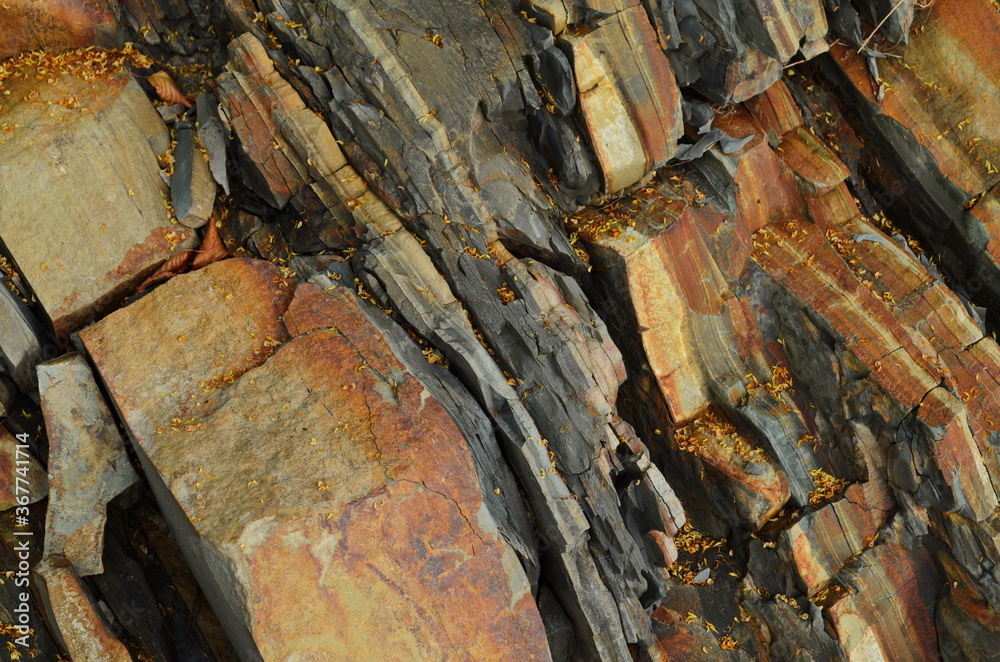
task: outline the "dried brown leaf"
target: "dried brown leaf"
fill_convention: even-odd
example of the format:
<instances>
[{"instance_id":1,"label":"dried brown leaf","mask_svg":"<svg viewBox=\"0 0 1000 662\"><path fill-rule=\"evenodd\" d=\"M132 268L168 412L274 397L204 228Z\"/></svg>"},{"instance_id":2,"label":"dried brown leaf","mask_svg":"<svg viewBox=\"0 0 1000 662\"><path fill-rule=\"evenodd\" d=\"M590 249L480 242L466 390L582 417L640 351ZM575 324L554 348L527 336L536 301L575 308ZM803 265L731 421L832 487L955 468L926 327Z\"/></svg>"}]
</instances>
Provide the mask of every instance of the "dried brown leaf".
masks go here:
<instances>
[{"instance_id":1,"label":"dried brown leaf","mask_svg":"<svg viewBox=\"0 0 1000 662\"><path fill-rule=\"evenodd\" d=\"M169 258L150 276L138 287L138 291L142 291L153 285L166 281L173 277L189 270L191 261L196 251L189 249L175 254Z\"/></svg>"},{"instance_id":2,"label":"dried brown leaf","mask_svg":"<svg viewBox=\"0 0 1000 662\"><path fill-rule=\"evenodd\" d=\"M192 265L192 270L196 270L215 262L228 257L228 253L219 235L216 221L213 219L209 221L206 233L201 245L194 258Z\"/></svg>"},{"instance_id":3,"label":"dried brown leaf","mask_svg":"<svg viewBox=\"0 0 1000 662\"><path fill-rule=\"evenodd\" d=\"M192 104L183 94L169 74L164 71L160 71L149 76L148 80L155 90L160 99L169 103L179 103L183 105L187 108L191 108Z\"/></svg>"}]
</instances>

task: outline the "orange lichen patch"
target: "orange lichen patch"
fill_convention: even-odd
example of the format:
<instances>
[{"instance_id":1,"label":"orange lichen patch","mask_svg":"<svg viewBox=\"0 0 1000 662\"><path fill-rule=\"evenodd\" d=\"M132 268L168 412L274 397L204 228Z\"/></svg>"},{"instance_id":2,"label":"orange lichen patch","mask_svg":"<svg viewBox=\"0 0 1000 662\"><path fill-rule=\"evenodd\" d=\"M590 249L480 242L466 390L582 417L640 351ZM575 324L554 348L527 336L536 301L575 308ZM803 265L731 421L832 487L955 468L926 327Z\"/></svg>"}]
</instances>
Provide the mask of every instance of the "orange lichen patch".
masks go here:
<instances>
[{"instance_id":1,"label":"orange lichen patch","mask_svg":"<svg viewBox=\"0 0 1000 662\"><path fill-rule=\"evenodd\" d=\"M747 462L762 462L765 458L764 450L740 433L735 426L709 409L698 418L682 428L675 431L675 439L680 449L696 455L706 455L709 446L720 447L729 453L734 453Z\"/></svg>"},{"instance_id":2,"label":"orange lichen patch","mask_svg":"<svg viewBox=\"0 0 1000 662\"><path fill-rule=\"evenodd\" d=\"M809 505L816 505L828 501L841 492L847 487L849 481L838 478L818 468L810 471L816 489L809 492Z\"/></svg>"}]
</instances>

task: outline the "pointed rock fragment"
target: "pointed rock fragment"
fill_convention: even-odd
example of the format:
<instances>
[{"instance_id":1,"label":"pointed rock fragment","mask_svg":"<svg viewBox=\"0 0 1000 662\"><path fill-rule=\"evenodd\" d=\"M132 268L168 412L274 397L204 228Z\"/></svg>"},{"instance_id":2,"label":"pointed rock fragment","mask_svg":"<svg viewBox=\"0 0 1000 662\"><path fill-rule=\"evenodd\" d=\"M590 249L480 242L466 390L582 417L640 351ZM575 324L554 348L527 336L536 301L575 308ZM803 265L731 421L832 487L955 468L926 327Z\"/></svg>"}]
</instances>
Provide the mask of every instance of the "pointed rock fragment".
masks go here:
<instances>
[{"instance_id":1,"label":"pointed rock fragment","mask_svg":"<svg viewBox=\"0 0 1000 662\"><path fill-rule=\"evenodd\" d=\"M114 636L100 616L95 603L71 565L66 559L58 557L47 557L33 569L44 581L45 593L51 615L64 645L74 662L131 662L132 658L125 646Z\"/></svg>"}]
</instances>

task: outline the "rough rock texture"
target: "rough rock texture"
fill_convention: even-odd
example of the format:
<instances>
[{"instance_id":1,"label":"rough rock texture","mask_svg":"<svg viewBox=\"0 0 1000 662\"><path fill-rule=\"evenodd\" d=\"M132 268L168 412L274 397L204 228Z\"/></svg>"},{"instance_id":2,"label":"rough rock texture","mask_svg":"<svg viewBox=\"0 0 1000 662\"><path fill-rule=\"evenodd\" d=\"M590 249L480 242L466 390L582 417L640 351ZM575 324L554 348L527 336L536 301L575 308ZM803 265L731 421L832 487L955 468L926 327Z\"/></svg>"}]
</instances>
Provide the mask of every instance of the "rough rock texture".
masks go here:
<instances>
[{"instance_id":1,"label":"rough rock texture","mask_svg":"<svg viewBox=\"0 0 1000 662\"><path fill-rule=\"evenodd\" d=\"M133 290L124 284L89 309L100 321L81 335L134 441L143 471L240 655L247 660L369 655L372 648L403 659L710 660L979 660L995 656L1000 602L1000 350L995 340L998 299L997 41L1000 15L987 0L945 2L730 0L558 0L423 2L336 0L127 0L120 8L122 30L157 62L131 58L143 90L153 70L164 66L194 107L159 85L160 110L176 146L161 162L185 247L209 214L225 245L167 263L149 293L109 315ZM167 537L134 521L130 494L110 510L103 573L83 582L102 596L123 643L151 658L202 659L191 607L172 595L141 540ZM0 223L12 315L0 338L6 357L0 395L14 430L30 428L33 365L61 349L48 341L44 307L63 334L89 320L54 309L31 241ZM129 155L148 135L138 130L111 152ZM183 276L186 268L225 254L242 256ZM13 113L32 107L26 91L10 100ZM35 83L0 73L5 87ZM140 616L159 602L161 618Z\"/></svg>"},{"instance_id":2,"label":"rough rock texture","mask_svg":"<svg viewBox=\"0 0 1000 662\"><path fill-rule=\"evenodd\" d=\"M0 58L6 58L27 51L57 51L69 48L89 46L95 43L111 45L117 37L117 24L116 15L119 10L117 3L106 0L11 0L4 5L4 30L0 42Z\"/></svg>"},{"instance_id":3,"label":"rough rock texture","mask_svg":"<svg viewBox=\"0 0 1000 662\"><path fill-rule=\"evenodd\" d=\"M605 191L614 192L638 181L648 172L666 163L674 155L676 141L683 133L680 96L671 68L642 7L635 5L615 14L592 30L580 34L566 33L560 41L570 50L581 114L587 129L589 139L602 169Z\"/></svg>"},{"instance_id":4,"label":"rough rock texture","mask_svg":"<svg viewBox=\"0 0 1000 662\"><path fill-rule=\"evenodd\" d=\"M101 559L107 503L138 480L127 456L124 444L84 357L79 354L68 354L38 366L38 380L49 445L49 498L45 534L45 554L66 558L80 577L104 572Z\"/></svg>"},{"instance_id":5,"label":"rough rock texture","mask_svg":"<svg viewBox=\"0 0 1000 662\"><path fill-rule=\"evenodd\" d=\"M245 659L326 658L390 647L404 657L443 658L466 651L478 659L545 659L544 630L523 572L482 503L472 461L453 423L417 380L408 375L361 313L355 296L342 288L330 294L311 284L297 286L267 262L229 260L171 281L153 295L113 315L81 335L129 427L147 472L159 477L162 504L238 650ZM137 335L161 338L166 352L158 375L131 362ZM286 568L300 568L290 585ZM260 445L259 439L281 440L279 445Z\"/></svg>"},{"instance_id":6,"label":"rough rock texture","mask_svg":"<svg viewBox=\"0 0 1000 662\"><path fill-rule=\"evenodd\" d=\"M917 259L902 238L885 236L856 206L842 181L851 173L802 121L788 91L781 84L724 121L732 136L755 134L738 161L725 166L737 190L719 195L705 208L700 187L673 177L637 193L624 207L629 213L593 214L578 219L580 235L591 239L599 286L632 294L627 308L620 299L608 309L620 332L641 334L645 353L635 357L641 376L630 404L649 428L670 426L666 407L678 423L698 418L711 402L756 436L788 480L794 507L780 526L779 555L798 570L797 587L830 607L831 620L850 659L896 659L902 646L917 660L936 656L935 590L920 591L937 581L926 556L900 556L901 550L927 539L927 509L944 512L970 532L990 525L997 505L992 388L980 385L998 371L996 342L985 337L972 310L946 286L929 263ZM761 526L740 517L752 503L745 490L756 477L718 471L720 462L681 429L673 442L652 449L674 470L666 473L675 486L698 470L745 505L727 513L683 500L695 524L720 533L733 524ZM905 542L882 542L891 512L901 509L907 516L891 521L906 531ZM884 599L907 606L888 618L880 605ZM965 557L965 544L945 538L957 558ZM684 357L672 356L665 347L683 347ZM984 595L992 594L992 577L985 577Z\"/></svg>"},{"instance_id":7,"label":"rough rock texture","mask_svg":"<svg viewBox=\"0 0 1000 662\"><path fill-rule=\"evenodd\" d=\"M16 497L27 489L30 503L36 503L48 494L48 484L45 470L27 447L18 448L20 443L5 427L0 427L0 511L5 511L17 505ZM18 490L18 477L21 477L20 485L22 489Z\"/></svg>"},{"instance_id":8,"label":"rough rock texture","mask_svg":"<svg viewBox=\"0 0 1000 662\"><path fill-rule=\"evenodd\" d=\"M354 213L345 220L377 239L357 256L362 287L371 288L386 306L398 307L404 320L438 345L472 389L500 431L536 518L544 547L560 572L552 588L560 596L591 655L620 660L627 655L623 641L650 641L649 622L641 601L663 590L664 566L670 562L669 537L685 522L679 504L633 432L613 413L614 394L624 375L618 354L576 283L538 261L516 259L498 239L498 229L489 218L465 214L464 209L485 204L476 187L456 187L443 181L446 207L422 215L423 241L435 247L430 258L391 212L344 162L332 136L274 69L257 39L248 33L231 45L231 74L221 77L221 100L243 146L279 144L280 157L255 161L259 179L274 186L274 195L295 195L308 184L333 213L342 206ZM248 91L262 98L252 105L271 108L269 121L256 128L240 116ZM665 556L644 537L651 532L669 547ZM631 474L636 477L616 495L615 479ZM471 307L466 315L452 289ZM415 103L402 88L399 102ZM535 550L522 551L530 567ZM394 60L383 55L381 66L391 66ZM461 227L449 219L450 212L463 221ZM421 196L430 200L434 189L426 189Z\"/></svg>"},{"instance_id":9,"label":"rough rock texture","mask_svg":"<svg viewBox=\"0 0 1000 662\"><path fill-rule=\"evenodd\" d=\"M960 293L978 298L989 310L993 323L1000 298L1000 273L996 221L1000 212L995 188L1000 181L1000 138L996 110L1000 95L1000 69L990 45L1000 38L1000 18L995 6L970 0L962 0L933 6L920 14L914 31L919 35L907 46L901 59L887 58L879 62L879 80L873 80L863 60L847 49L834 49L834 61L824 63L823 74L844 101L843 110L867 144L858 163L872 177L872 192L893 216L910 216L914 235L941 256L942 268Z\"/></svg>"},{"instance_id":10,"label":"rough rock texture","mask_svg":"<svg viewBox=\"0 0 1000 662\"><path fill-rule=\"evenodd\" d=\"M61 641L73 661L90 662L130 662L132 658L125 646L111 633L101 616L95 603L68 562L57 558L44 560L35 567L35 572L43 579L49 609L57 627Z\"/></svg>"},{"instance_id":11,"label":"rough rock texture","mask_svg":"<svg viewBox=\"0 0 1000 662\"><path fill-rule=\"evenodd\" d=\"M11 93L2 113L7 131L0 146L0 235L32 290L52 321L57 338L64 344L71 333L118 305L133 287L174 251L192 247L197 240L190 228L172 224L165 204L167 189L160 176L157 155L166 152L168 135L161 119L135 81L127 73L102 77L98 85L75 73L62 73L54 62L34 65L29 62L3 80L3 91ZM39 65L49 73L37 75Z\"/></svg>"}]
</instances>

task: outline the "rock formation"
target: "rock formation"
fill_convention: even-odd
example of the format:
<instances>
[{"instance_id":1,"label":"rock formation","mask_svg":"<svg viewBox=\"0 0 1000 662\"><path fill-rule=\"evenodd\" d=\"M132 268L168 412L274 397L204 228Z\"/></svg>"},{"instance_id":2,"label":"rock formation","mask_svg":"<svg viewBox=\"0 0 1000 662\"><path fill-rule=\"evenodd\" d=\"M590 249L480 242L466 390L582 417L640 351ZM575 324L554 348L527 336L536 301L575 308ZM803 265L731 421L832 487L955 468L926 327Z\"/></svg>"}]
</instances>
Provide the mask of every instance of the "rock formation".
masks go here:
<instances>
[{"instance_id":1,"label":"rock formation","mask_svg":"<svg viewBox=\"0 0 1000 662\"><path fill-rule=\"evenodd\" d=\"M1000 625L1000 351L995 336L1000 299L1000 65L992 54L1000 33L1000 10L987 0L905 2L547 0L417 3L344 0L63 0L13 3L0 46L0 237L2 241L0 486L10 490L0 549L13 574L30 535L24 596L0 586L0 639L23 659L134 660L955 660L996 659Z\"/></svg>"}]
</instances>

